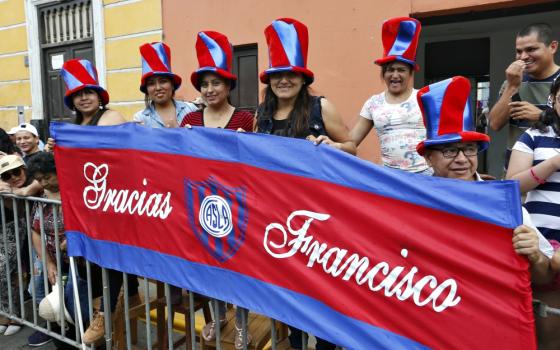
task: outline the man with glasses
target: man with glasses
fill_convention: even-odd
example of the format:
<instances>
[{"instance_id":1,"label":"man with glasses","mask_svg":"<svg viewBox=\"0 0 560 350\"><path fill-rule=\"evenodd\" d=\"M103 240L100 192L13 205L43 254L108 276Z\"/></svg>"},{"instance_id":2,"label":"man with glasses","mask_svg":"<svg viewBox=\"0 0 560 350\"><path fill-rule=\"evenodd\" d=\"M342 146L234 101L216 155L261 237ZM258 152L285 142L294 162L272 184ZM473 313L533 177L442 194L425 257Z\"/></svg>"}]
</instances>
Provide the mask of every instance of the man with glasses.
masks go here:
<instances>
[{"instance_id":1,"label":"man with glasses","mask_svg":"<svg viewBox=\"0 0 560 350\"><path fill-rule=\"evenodd\" d=\"M427 132L427 139L421 142L417 146L418 153L423 156L434 171L434 176L469 181L482 181L477 172L478 161L477 154L487 149L490 139L487 135L474 131L474 122L469 97L471 88L468 79L461 77L455 77L424 87L418 91L418 102L423 115L423 119ZM541 235L531 222L527 211L523 210L523 223L513 231L513 248L517 254L526 256L530 263L533 282L538 283L546 283L550 281L553 275L550 265L550 259L553 254L553 249L549 242Z\"/></svg>"},{"instance_id":2,"label":"man with glasses","mask_svg":"<svg viewBox=\"0 0 560 350\"><path fill-rule=\"evenodd\" d=\"M552 30L549 24L543 23L536 23L523 28L516 36L516 60L505 70L506 80L500 90L500 97L489 113L489 125L493 130L499 131L509 122L508 149L506 160L506 169L511 148L525 130L538 120L541 113L546 107L551 84L556 77L560 76L560 68L553 59L558 47L558 42L552 38Z\"/></svg>"}]
</instances>

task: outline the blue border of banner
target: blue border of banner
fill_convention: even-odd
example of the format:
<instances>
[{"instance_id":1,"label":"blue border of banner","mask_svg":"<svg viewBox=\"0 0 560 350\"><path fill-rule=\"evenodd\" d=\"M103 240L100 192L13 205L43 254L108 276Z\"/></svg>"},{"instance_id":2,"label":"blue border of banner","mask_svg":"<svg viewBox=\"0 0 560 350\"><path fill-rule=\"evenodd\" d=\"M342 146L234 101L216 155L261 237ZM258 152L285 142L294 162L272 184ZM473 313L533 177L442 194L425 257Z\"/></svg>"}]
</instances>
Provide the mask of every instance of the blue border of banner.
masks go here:
<instances>
[{"instance_id":1,"label":"blue border of banner","mask_svg":"<svg viewBox=\"0 0 560 350\"><path fill-rule=\"evenodd\" d=\"M112 242L93 239L77 231L66 231L70 256L83 256L88 260L101 266L169 283L188 290L244 307L301 329L312 329L322 331L317 336L351 349L362 349L365 343L372 349L391 349L395 350L416 349L429 349L426 346L404 337L383 329L349 317L312 298L269 283L264 282L241 274L216 267L192 262L173 256L137 247ZM282 303L295 305L298 307L270 307L270 299ZM211 280L220 281L218 285L207 282Z\"/></svg>"},{"instance_id":2,"label":"blue border of banner","mask_svg":"<svg viewBox=\"0 0 560 350\"><path fill-rule=\"evenodd\" d=\"M515 228L522 223L520 194L518 181L500 181L472 182L440 178L414 174L375 165L326 145L314 146L310 141L252 133L241 133L223 129L205 128L149 128L131 122L115 126L80 126L67 123L52 122L50 130L58 146L87 149L114 149L147 151L187 156L205 159L239 163L259 168L323 181L459 215L509 228Z\"/></svg>"}]
</instances>

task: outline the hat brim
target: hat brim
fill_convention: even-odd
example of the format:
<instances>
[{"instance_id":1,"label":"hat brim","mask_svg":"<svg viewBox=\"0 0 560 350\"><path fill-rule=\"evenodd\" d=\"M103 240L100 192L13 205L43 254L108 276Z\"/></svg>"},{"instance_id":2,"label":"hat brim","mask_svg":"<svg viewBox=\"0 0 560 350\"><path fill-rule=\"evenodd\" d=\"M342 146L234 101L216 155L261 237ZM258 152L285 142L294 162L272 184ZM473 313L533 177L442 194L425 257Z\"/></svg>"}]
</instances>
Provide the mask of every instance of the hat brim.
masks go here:
<instances>
[{"instance_id":1,"label":"hat brim","mask_svg":"<svg viewBox=\"0 0 560 350\"><path fill-rule=\"evenodd\" d=\"M269 84L269 75L274 73L290 71L300 73L303 75L306 83L306 85L311 85L314 80L314 76L313 72L306 68L294 66L287 66L283 67L276 67L270 68L264 71L260 74L260 78L261 82L265 84Z\"/></svg>"},{"instance_id":2,"label":"hat brim","mask_svg":"<svg viewBox=\"0 0 560 350\"><path fill-rule=\"evenodd\" d=\"M400 56L388 56L375 60L374 63L381 66L388 63L395 62L395 61L405 63L413 67L414 71L419 71L419 65L414 61L406 59Z\"/></svg>"},{"instance_id":3,"label":"hat brim","mask_svg":"<svg viewBox=\"0 0 560 350\"><path fill-rule=\"evenodd\" d=\"M235 89L236 85L237 76L227 71L220 68L214 67L202 67L195 71L191 75L191 82L193 86L194 86L196 90L200 91L200 85L199 83L200 75L204 73L209 72L219 75L221 77L230 81L230 88L231 90Z\"/></svg>"},{"instance_id":4,"label":"hat brim","mask_svg":"<svg viewBox=\"0 0 560 350\"><path fill-rule=\"evenodd\" d=\"M107 91L101 87L97 85L90 85L86 84L77 87L71 90L68 90L65 95L64 99L64 103L67 107L71 109L73 108L72 95L84 89L91 89L97 91L100 97L103 104L103 105L107 105L109 102L109 96Z\"/></svg>"},{"instance_id":5,"label":"hat brim","mask_svg":"<svg viewBox=\"0 0 560 350\"><path fill-rule=\"evenodd\" d=\"M489 147L490 138L488 135L472 131L466 131L457 133L441 135L431 139L425 140L419 143L416 147L418 153L422 156L424 156L426 149L432 146L459 142L463 143L476 142L479 144L479 148L480 152L484 151Z\"/></svg>"},{"instance_id":6,"label":"hat brim","mask_svg":"<svg viewBox=\"0 0 560 350\"><path fill-rule=\"evenodd\" d=\"M0 171L0 175L7 171L15 169L23 166L25 168L26 166L23 160L18 156L13 162L6 167L1 170ZM0 160L1 162L1 158Z\"/></svg>"},{"instance_id":7,"label":"hat brim","mask_svg":"<svg viewBox=\"0 0 560 350\"><path fill-rule=\"evenodd\" d=\"M165 72L151 72L144 74L141 79L140 91L144 93L145 94L147 93L146 86L146 80L152 76L156 76L157 75L161 76L170 77L173 81L174 86L174 90L175 90L179 89L182 83L182 78L178 75L173 73Z\"/></svg>"}]
</instances>

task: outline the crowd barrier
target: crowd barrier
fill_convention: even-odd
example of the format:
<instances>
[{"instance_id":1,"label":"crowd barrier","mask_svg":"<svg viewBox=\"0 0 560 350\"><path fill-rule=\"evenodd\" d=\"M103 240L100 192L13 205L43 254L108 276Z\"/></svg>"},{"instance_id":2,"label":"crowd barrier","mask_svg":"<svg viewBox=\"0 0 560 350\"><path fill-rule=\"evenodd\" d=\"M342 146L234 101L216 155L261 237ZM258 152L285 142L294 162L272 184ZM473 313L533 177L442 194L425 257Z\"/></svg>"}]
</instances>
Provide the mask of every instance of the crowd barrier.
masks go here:
<instances>
[{"instance_id":1,"label":"crowd barrier","mask_svg":"<svg viewBox=\"0 0 560 350\"><path fill-rule=\"evenodd\" d=\"M99 268L84 260L80 261L71 257L68 262L64 261L63 254L64 247L59 243L57 219L61 214L60 201L34 197L21 197L10 194L0 194L0 206L2 230L2 245L0 266L0 305L7 303L7 310L0 306L0 315L28 327L45 333L58 341L79 349L95 349L104 343L106 349L137 349L139 320L146 324L141 348L173 349L180 346L189 349L234 349L233 342L235 314L231 308L227 311L228 324L223 328L216 327L216 338L222 341L205 343L200 336L200 328L211 319L211 314L218 314L218 301L183 290L179 298L172 291L173 287L168 284L139 277L139 291L142 296L140 304L130 305L128 277L124 272L122 287L114 314L104 312L105 336L97 345L87 345L81 342L87 324L79 320L92 319L95 309L100 307L92 291L92 269ZM242 312L243 338L250 332L254 340L243 349L289 349L287 325L251 312L248 317ZM56 284L59 305L65 305L73 315L66 315L62 307L58 308L57 322L44 320L39 314L39 305L43 296L52 292L47 273L47 251L43 208L45 204L53 205L56 257ZM38 215L41 239L41 261L37 261L33 246L32 224L34 215ZM85 269L86 297L69 299L68 294L71 288L73 296L79 294L75 275L78 265ZM93 279L94 283L102 283L102 298L105 310L110 310L109 299L111 285L108 281L108 270L101 268L101 282ZM303 332L303 345L308 343L307 335ZM85 315L80 314L85 302L86 306ZM166 317L171 309L174 317ZM42 266L43 275L36 275ZM74 325L68 320L68 316L75 320Z\"/></svg>"}]
</instances>

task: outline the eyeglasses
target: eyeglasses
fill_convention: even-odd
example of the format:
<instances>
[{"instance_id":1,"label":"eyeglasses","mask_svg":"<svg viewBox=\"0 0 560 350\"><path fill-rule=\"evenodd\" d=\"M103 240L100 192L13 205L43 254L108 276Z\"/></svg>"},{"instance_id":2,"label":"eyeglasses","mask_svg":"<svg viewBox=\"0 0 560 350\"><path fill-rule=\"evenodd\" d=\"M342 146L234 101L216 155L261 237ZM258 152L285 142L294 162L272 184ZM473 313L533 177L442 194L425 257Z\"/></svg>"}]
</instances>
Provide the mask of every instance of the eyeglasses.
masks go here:
<instances>
[{"instance_id":1,"label":"eyeglasses","mask_svg":"<svg viewBox=\"0 0 560 350\"><path fill-rule=\"evenodd\" d=\"M462 151L465 156L470 157L475 156L479 153L479 149L477 145L468 145L464 147L453 147L431 148L435 150L441 152L445 159L446 158L456 158L459 153L459 151Z\"/></svg>"},{"instance_id":2,"label":"eyeglasses","mask_svg":"<svg viewBox=\"0 0 560 350\"><path fill-rule=\"evenodd\" d=\"M22 169L21 167L8 171L7 171L1 174L0 173L0 177L3 181L7 181L10 180L13 176L17 177L21 175Z\"/></svg>"}]
</instances>

